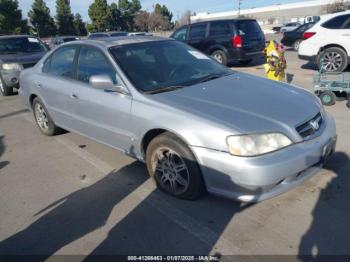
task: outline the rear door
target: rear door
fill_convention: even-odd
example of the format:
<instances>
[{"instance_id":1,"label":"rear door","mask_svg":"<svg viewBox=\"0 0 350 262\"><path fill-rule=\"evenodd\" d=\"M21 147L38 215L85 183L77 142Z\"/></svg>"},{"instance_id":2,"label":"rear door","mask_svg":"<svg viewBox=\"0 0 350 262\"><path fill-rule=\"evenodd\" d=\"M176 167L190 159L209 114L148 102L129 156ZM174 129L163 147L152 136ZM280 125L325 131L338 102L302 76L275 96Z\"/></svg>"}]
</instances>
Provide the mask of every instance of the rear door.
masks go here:
<instances>
[{"instance_id":1,"label":"rear door","mask_svg":"<svg viewBox=\"0 0 350 262\"><path fill-rule=\"evenodd\" d=\"M189 37L189 39L188 43L195 48L203 52L208 54L209 47L209 43L207 37L208 27L209 23L197 23L199 24L194 24L190 26Z\"/></svg>"},{"instance_id":2,"label":"rear door","mask_svg":"<svg viewBox=\"0 0 350 262\"><path fill-rule=\"evenodd\" d=\"M265 37L259 25L256 20L239 20L235 22L235 26L236 34L241 36L242 38L243 46L242 44L242 49L248 53L254 53L259 51L263 51L265 48Z\"/></svg>"},{"instance_id":3,"label":"rear door","mask_svg":"<svg viewBox=\"0 0 350 262\"><path fill-rule=\"evenodd\" d=\"M71 46L65 47L59 49L50 56L45 62L42 71L38 76L35 83L36 87L39 91L42 98L51 116L56 124L63 127L68 127L74 124L74 117L72 114L72 80L73 76L74 60L77 53L78 47L74 46Z\"/></svg>"},{"instance_id":4,"label":"rear door","mask_svg":"<svg viewBox=\"0 0 350 262\"><path fill-rule=\"evenodd\" d=\"M232 21L228 21L222 20L224 21L216 21L210 22L209 28L209 32L207 40L210 47L210 52L217 49L217 48L222 49L228 50L232 48L232 40L231 42L234 33L233 30L233 26Z\"/></svg>"}]
</instances>

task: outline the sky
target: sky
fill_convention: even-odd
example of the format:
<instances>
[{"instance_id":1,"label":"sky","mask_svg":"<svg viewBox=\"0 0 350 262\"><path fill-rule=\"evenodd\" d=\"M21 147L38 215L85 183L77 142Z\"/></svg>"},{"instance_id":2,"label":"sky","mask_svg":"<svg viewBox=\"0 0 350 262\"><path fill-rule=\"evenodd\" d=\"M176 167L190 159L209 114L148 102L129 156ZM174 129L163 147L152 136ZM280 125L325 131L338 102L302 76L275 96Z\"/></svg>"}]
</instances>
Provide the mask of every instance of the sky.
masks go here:
<instances>
[{"instance_id":1,"label":"sky","mask_svg":"<svg viewBox=\"0 0 350 262\"><path fill-rule=\"evenodd\" d=\"M233 10L237 10L238 6L238 0L140 0L141 3L144 10L152 11L154 4L158 3L166 5L171 11L174 15L175 21L183 13L187 10L190 10L194 12L216 12ZM247 8L267 6L275 4L281 4L288 3L306 1L304 0L241 0L243 9ZM89 21L88 12L89 5L94 1L92 0L71 0L72 13L80 13L85 21ZM22 10L24 17L27 17L27 14L31 7L33 0L19 0L19 5ZM51 11L51 15L55 15L55 0L46 0L46 2ZM107 0L110 3L119 1Z\"/></svg>"}]
</instances>

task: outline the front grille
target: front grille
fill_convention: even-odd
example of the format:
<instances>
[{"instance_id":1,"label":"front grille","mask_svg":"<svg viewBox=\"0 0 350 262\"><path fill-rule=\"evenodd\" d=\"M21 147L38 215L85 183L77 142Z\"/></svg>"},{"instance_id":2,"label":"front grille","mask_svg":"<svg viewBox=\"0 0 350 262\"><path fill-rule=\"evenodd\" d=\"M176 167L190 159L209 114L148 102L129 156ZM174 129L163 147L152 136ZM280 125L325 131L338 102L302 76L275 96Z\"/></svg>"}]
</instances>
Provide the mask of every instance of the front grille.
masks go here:
<instances>
[{"instance_id":1,"label":"front grille","mask_svg":"<svg viewBox=\"0 0 350 262\"><path fill-rule=\"evenodd\" d=\"M26 68L30 68L36 65L36 63L25 63L27 64L23 64L23 68L26 69Z\"/></svg>"},{"instance_id":2,"label":"front grille","mask_svg":"<svg viewBox=\"0 0 350 262\"><path fill-rule=\"evenodd\" d=\"M318 113L315 117L308 121L296 127L297 132L305 139L307 139L316 134L323 128L324 121L322 116L321 113Z\"/></svg>"}]
</instances>

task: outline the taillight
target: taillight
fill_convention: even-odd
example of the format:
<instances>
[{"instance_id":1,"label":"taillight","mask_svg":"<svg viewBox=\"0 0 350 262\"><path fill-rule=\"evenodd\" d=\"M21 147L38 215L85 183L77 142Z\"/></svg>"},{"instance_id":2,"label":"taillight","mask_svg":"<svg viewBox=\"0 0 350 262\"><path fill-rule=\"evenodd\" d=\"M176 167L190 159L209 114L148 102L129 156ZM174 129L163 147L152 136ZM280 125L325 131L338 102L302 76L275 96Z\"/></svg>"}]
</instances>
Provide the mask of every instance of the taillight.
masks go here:
<instances>
[{"instance_id":1,"label":"taillight","mask_svg":"<svg viewBox=\"0 0 350 262\"><path fill-rule=\"evenodd\" d=\"M312 37L317 33L314 32L305 32L303 35L303 40L306 40Z\"/></svg>"},{"instance_id":2,"label":"taillight","mask_svg":"<svg viewBox=\"0 0 350 262\"><path fill-rule=\"evenodd\" d=\"M239 35L237 35L232 38L232 43L234 48L242 48L243 44L242 37Z\"/></svg>"}]
</instances>

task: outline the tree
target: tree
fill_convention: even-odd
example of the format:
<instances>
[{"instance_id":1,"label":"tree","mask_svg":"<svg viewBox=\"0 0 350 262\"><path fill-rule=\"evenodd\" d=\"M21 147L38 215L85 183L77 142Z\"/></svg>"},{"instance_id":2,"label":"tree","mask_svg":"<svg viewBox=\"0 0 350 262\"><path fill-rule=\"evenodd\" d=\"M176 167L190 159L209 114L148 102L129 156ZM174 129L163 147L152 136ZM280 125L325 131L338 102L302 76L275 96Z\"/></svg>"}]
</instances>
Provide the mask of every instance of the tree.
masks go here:
<instances>
[{"instance_id":1,"label":"tree","mask_svg":"<svg viewBox=\"0 0 350 262\"><path fill-rule=\"evenodd\" d=\"M161 5L157 3L155 6L155 13L161 14L163 16L170 22L168 23L171 23L173 16L172 12L170 12L170 11L165 5L161 6Z\"/></svg>"},{"instance_id":2,"label":"tree","mask_svg":"<svg viewBox=\"0 0 350 262\"><path fill-rule=\"evenodd\" d=\"M47 6L45 2L42 0L35 0L32 6L32 9L29 11L28 16L32 25L40 37L45 37L52 36L56 34L56 28L54 20L51 16L50 14L50 10Z\"/></svg>"},{"instance_id":3,"label":"tree","mask_svg":"<svg viewBox=\"0 0 350 262\"><path fill-rule=\"evenodd\" d=\"M20 9L18 7L18 1L16 0L0 0L0 34L26 33L28 33L29 29L27 25L27 20L22 19L22 13Z\"/></svg>"},{"instance_id":4,"label":"tree","mask_svg":"<svg viewBox=\"0 0 350 262\"><path fill-rule=\"evenodd\" d=\"M70 35L75 34L74 21L74 17L71 11L70 2L69 0L56 0L56 21L58 33L61 35Z\"/></svg>"},{"instance_id":5,"label":"tree","mask_svg":"<svg viewBox=\"0 0 350 262\"><path fill-rule=\"evenodd\" d=\"M136 26L138 30L143 31L148 31L149 19L150 14L149 13L145 11L141 11L135 16L134 20L135 26Z\"/></svg>"},{"instance_id":6,"label":"tree","mask_svg":"<svg viewBox=\"0 0 350 262\"><path fill-rule=\"evenodd\" d=\"M181 17L177 22L176 20L176 28L186 25L190 24L191 22L191 16L192 12L189 10L188 10L184 12Z\"/></svg>"},{"instance_id":7,"label":"tree","mask_svg":"<svg viewBox=\"0 0 350 262\"><path fill-rule=\"evenodd\" d=\"M139 0L131 0L131 2L127 0L119 0L118 5L119 10L121 14L122 20L122 30L124 30L133 31L135 28L134 19L137 14L141 9L141 5Z\"/></svg>"},{"instance_id":8,"label":"tree","mask_svg":"<svg viewBox=\"0 0 350 262\"><path fill-rule=\"evenodd\" d=\"M87 34L86 24L84 23L80 14L78 12L74 17L74 25L75 31L78 36L86 36Z\"/></svg>"},{"instance_id":9,"label":"tree","mask_svg":"<svg viewBox=\"0 0 350 262\"><path fill-rule=\"evenodd\" d=\"M104 31L108 31L110 28L112 17L110 8L106 0L95 0L90 6L88 11L90 19L91 19L91 24L87 25L90 32Z\"/></svg>"},{"instance_id":10,"label":"tree","mask_svg":"<svg viewBox=\"0 0 350 262\"><path fill-rule=\"evenodd\" d=\"M121 30L126 27L123 20L121 12L118 8L117 4L116 3L112 3L109 8L110 8L111 17L110 24L110 29L116 31Z\"/></svg>"},{"instance_id":11,"label":"tree","mask_svg":"<svg viewBox=\"0 0 350 262\"><path fill-rule=\"evenodd\" d=\"M350 9L349 4L342 0L339 0L335 2L326 6L326 12L329 13L335 13L345 11Z\"/></svg>"}]
</instances>

